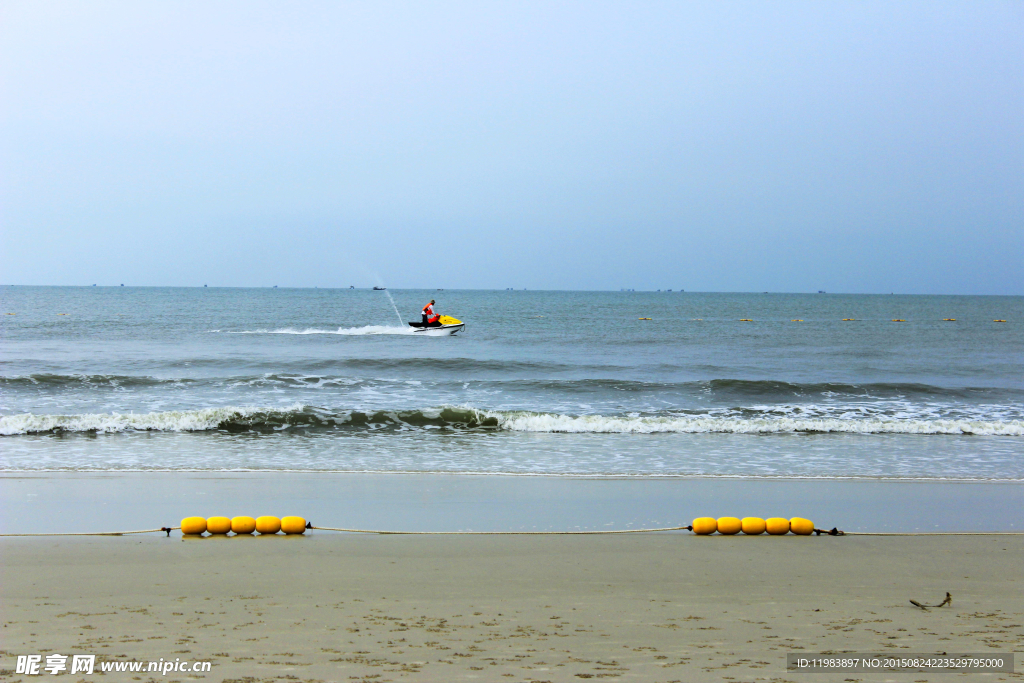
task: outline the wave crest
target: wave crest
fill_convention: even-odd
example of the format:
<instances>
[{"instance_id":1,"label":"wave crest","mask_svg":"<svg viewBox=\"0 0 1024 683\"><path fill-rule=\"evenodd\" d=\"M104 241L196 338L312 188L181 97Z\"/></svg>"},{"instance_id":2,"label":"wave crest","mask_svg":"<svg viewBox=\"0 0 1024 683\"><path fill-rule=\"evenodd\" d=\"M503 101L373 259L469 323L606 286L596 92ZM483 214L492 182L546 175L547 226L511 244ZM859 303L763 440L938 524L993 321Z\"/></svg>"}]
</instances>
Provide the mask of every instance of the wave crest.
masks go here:
<instances>
[{"instance_id":1,"label":"wave crest","mask_svg":"<svg viewBox=\"0 0 1024 683\"><path fill-rule=\"evenodd\" d=\"M858 401L884 399L1013 403L1024 400L1024 391L1013 388L981 387L944 387L911 383L795 383L778 380L713 379L672 382L606 378L587 379L551 377L569 368L557 364L535 361L499 361L459 357L450 359L416 356L401 358L345 358L324 362L322 370L339 369L360 371L358 375L311 371L305 366L300 373L280 371L245 375L213 375L206 377L161 377L142 375L38 373L18 376L0 376L0 388L15 390L34 389L120 388L177 386L216 387L228 385L271 383L300 385L304 387L384 381L364 376L368 371L389 373L428 366L443 376L477 372L487 373L487 378L470 380L524 389L584 395L606 392L637 394L675 392L685 397L710 398L721 403L778 402L837 399ZM349 329L352 334L365 329L367 334L377 334L375 327ZM468 380L459 378L448 383L461 386ZM499 373L528 376L503 379ZM201 360L191 359L190 367L203 364ZM168 369L178 373L182 368L175 366ZM379 328L394 330L397 335L402 328Z\"/></svg>"},{"instance_id":2,"label":"wave crest","mask_svg":"<svg viewBox=\"0 0 1024 683\"><path fill-rule=\"evenodd\" d=\"M803 433L921 434L1024 436L1024 421L1005 422L953 420L859 419L838 419L834 418L806 419L786 417L768 418L732 418L701 416L570 416L566 415L521 413L504 416L500 421L501 428L513 431L559 433L725 433L748 434Z\"/></svg>"},{"instance_id":3,"label":"wave crest","mask_svg":"<svg viewBox=\"0 0 1024 683\"><path fill-rule=\"evenodd\" d=\"M71 415L23 414L0 417L0 435L79 433L111 433L135 431L196 432L219 430L229 432L271 432L333 429L368 430L442 429L452 431L488 430L547 433L610 433L619 434L698 433L771 434L784 433L841 433L1024 436L1024 420L999 421L943 419L931 420L872 417L855 418L772 416L717 416L684 414L638 415L570 415L521 411L492 411L456 406L413 410L339 411L309 406L296 405L284 408L230 407L144 413L108 413Z\"/></svg>"}]
</instances>

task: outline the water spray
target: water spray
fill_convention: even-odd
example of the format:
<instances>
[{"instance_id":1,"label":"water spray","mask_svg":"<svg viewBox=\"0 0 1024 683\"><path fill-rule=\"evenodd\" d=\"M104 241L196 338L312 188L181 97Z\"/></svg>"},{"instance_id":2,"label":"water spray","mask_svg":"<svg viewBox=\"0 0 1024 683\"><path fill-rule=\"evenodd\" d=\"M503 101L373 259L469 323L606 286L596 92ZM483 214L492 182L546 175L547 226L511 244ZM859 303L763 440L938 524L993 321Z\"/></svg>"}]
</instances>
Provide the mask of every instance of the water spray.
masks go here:
<instances>
[{"instance_id":1,"label":"water spray","mask_svg":"<svg viewBox=\"0 0 1024 683\"><path fill-rule=\"evenodd\" d=\"M391 295L389 290L386 289L384 290L395 312L399 322L399 327L404 327L404 322Z\"/></svg>"}]
</instances>

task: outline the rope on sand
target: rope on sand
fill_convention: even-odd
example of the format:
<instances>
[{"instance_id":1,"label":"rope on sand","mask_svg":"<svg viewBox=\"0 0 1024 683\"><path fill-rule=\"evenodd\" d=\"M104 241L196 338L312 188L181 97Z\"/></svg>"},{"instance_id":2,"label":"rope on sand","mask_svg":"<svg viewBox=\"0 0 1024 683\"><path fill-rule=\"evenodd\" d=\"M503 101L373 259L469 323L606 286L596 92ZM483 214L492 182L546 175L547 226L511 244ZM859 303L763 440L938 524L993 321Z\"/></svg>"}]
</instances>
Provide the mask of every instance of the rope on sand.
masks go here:
<instances>
[{"instance_id":1,"label":"rope on sand","mask_svg":"<svg viewBox=\"0 0 1024 683\"><path fill-rule=\"evenodd\" d=\"M337 528L310 526L309 528L315 530L334 531L352 533L387 535L596 535L639 533L691 530L688 526L660 528L621 530L564 531L396 531Z\"/></svg>"},{"instance_id":2,"label":"rope on sand","mask_svg":"<svg viewBox=\"0 0 1024 683\"><path fill-rule=\"evenodd\" d=\"M588 535L641 533L675 531L693 531L691 526L626 530L561 531L397 531L337 528L309 526L313 530L336 531L340 532L383 535ZM816 535L849 536L983 536L1008 535L1024 535L1024 532L845 532L837 530L828 530L814 529Z\"/></svg>"},{"instance_id":3,"label":"rope on sand","mask_svg":"<svg viewBox=\"0 0 1024 683\"><path fill-rule=\"evenodd\" d=\"M991 531L978 531L974 532L844 532L843 535L854 536L989 536L1012 535L1024 535L1024 531L995 532Z\"/></svg>"},{"instance_id":4,"label":"rope on sand","mask_svg":"<svg viewBox=\"0 0 1024 683\"><path fill-rule=\"evenodd\" d=\"M149 533L166 532L169 538L170 531L179 529L181 527L162 527L155 529L123 531L103 532L79 532L57 533L8 533L0 534L0 537L37 537L60 536L118 536Z\"/></svg>"}]
</instances>

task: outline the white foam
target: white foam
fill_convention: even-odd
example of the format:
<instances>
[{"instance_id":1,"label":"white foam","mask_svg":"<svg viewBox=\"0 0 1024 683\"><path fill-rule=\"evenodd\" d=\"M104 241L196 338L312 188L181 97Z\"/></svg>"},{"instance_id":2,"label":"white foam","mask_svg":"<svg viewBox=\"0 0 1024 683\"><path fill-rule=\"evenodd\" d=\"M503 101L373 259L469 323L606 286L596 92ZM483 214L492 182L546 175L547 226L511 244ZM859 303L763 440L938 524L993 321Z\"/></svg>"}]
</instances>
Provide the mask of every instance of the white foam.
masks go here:
<instances>
[{"instance_id":1,"label":"white foam","mask_svg":"<svg viewBox=\"0 0 1024 683\"><path fill-rule=\"evenodd\" d=\"M1004 422L957 420L841 419L754 418L748 419L693 416L657 417L627 416L573 416L554 414L491 412L482 411L481 414L496 418L501 429L513 431L555 433L719 433L754 434L813 432L818 433L908 434L965 434L1011 436L1024 436L1024 421L1016 420Z\"/></svg>"},{"instance_id":2,"label":"white foam","mask_svg":"<svg viewBox=\"0 0 1024 683\"><path fill-rule=\"evenodd\" d=\"M311 328L304 329L286 328L270 330L266 329L235 331L227 331L222 333L231 334L271 334L294 335L331 335L354 336L377 335L410 335L415 333L415 328L374 325L361 326L363 327L341 328L334 330ZM219 330L211 330L211 333L220 332Z\"/></svg>"},{"instance_id":3,"label":"white foam","mask_svg":"<svg viewBox=\"0 0 1024 683\"><path fill-rule=\"evenodd\" d=\"M519 411L490 411L461 407L453 410L475 412L478 424L489 418L496 420L498 430L546 433L606 433L629 434L680 433L732 433L736 434L817 433L901 434L1024 436L1024 421L946 420L931 420L888 418L812 418L770 417L750 418L703 416L620 416L544 414ZM215 430L224 422L253 418L253 425L262 423L285 429L290 424L308 424L305 413L314 412L323 420L336 424L348 422L348 413L294 405L276 408L234 406L194 410L139 413L108 413L71 415L21 414L0 417L0 436L55 432L97 432L156 431L179 432ZM430 408L412 411L430 419L438 419L444 408ZM388 412L396 424L404 422L401 412L378 409L373 412ZM460 428L457 420L449 426Z\"/></svg>"}]
</instances>

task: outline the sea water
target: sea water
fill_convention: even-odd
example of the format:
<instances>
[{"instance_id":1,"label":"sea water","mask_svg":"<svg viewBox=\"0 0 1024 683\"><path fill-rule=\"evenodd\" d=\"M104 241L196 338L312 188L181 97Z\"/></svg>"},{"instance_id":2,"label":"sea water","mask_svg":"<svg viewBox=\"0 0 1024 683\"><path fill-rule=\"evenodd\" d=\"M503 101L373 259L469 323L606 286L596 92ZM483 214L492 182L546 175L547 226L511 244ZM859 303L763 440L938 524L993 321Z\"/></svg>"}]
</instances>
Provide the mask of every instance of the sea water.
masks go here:
<instances>
[{"instance_id":1,"label":"sea water","mask_svg":"<svg viewBox=\"0 0 1024 683\"><path fill-rule=\"evenodd\" d=\"M466 321L466 330L452 337L428 337L396 325L388 293L362 289L3 287L0 293L0 471L241 471L426 472L540 475L1024 480L1024 297L693 293L391 290L395 302L410 321L431 298L440 312Z\"/></svg>"}]
</instances>

